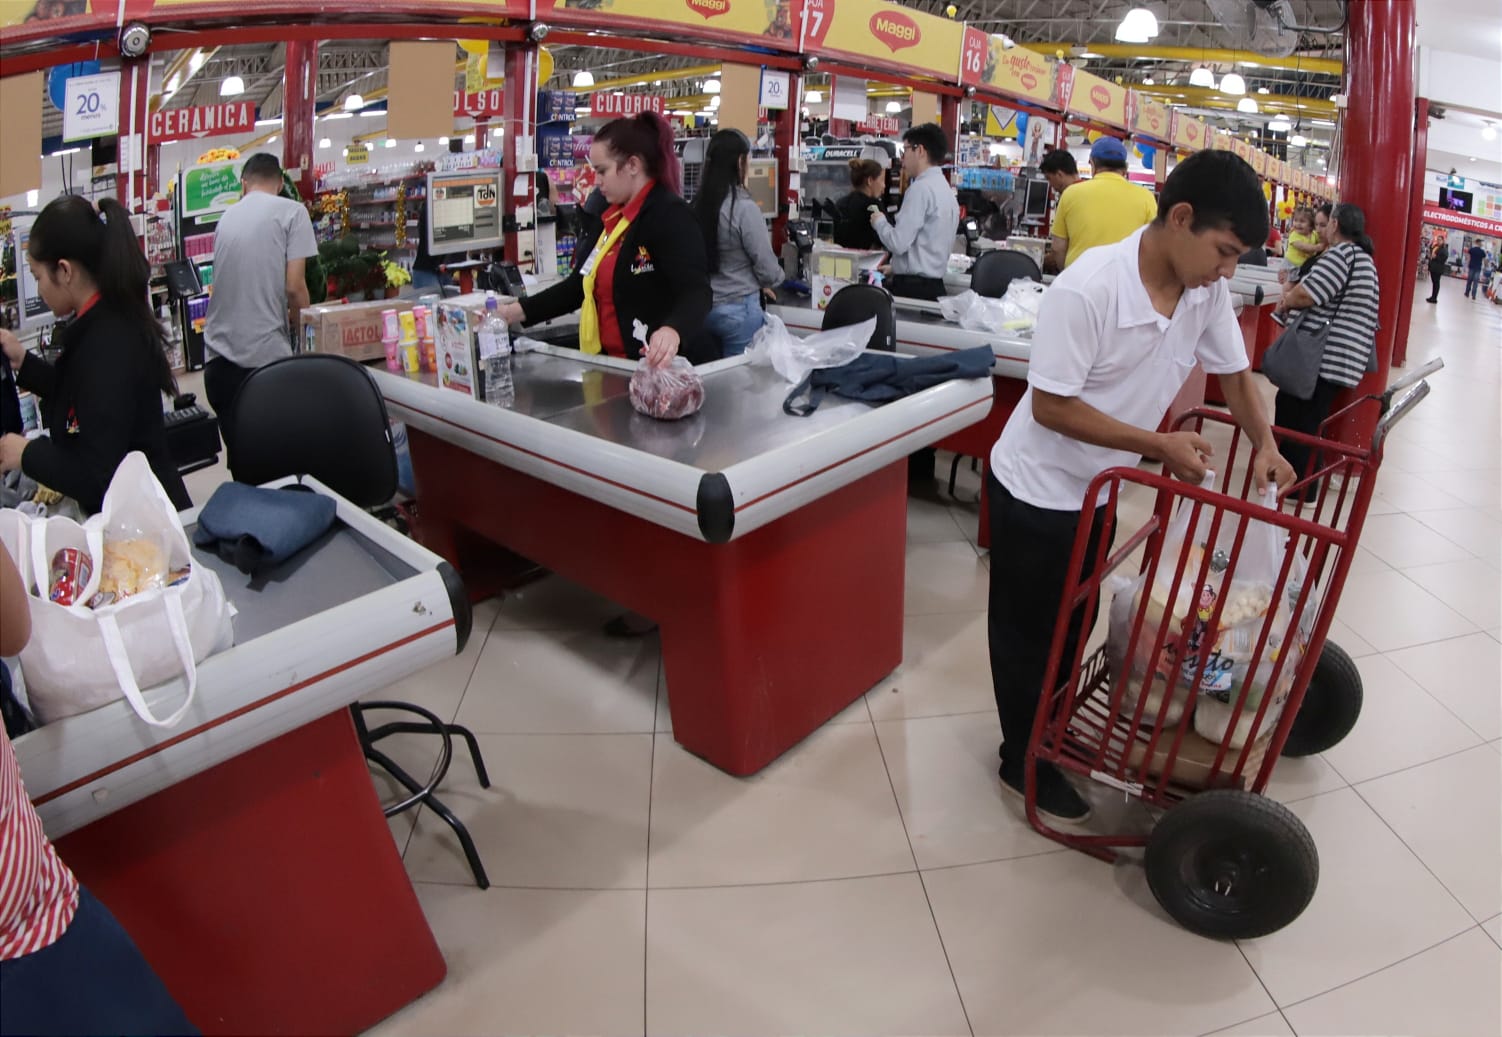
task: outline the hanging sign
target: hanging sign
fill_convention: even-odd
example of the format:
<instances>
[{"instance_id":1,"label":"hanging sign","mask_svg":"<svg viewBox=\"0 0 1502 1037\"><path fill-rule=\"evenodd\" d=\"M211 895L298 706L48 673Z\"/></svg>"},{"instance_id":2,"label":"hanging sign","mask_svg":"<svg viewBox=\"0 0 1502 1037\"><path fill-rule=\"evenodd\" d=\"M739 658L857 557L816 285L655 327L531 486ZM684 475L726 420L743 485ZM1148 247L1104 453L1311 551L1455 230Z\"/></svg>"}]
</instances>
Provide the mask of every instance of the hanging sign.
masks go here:
<instances>
[{"instance_id":1,"label":"hanging sign","mask_svg":"<svg viewBox=\"0 0 1502 1037\"><path fill-rule=\"evenodd\" d=\"M867 66L874 61L885 67L897 65L951 82L956 76L956 62L964 43L964 26L959 22L878 0L804 0L803 49L806 53L842 55Z\"/></svg>"},{"instance_id":2,"label":"hanging sign","mask_svg":"<svg viewBox=\"0 0 1502 1037\"><path fill-rule=\"evenodd\" d=\"M988 47L983 70L983 81L987 86L1004 94L1056 108L1063 108L1061 70L1073 67L1049 59L1039 53L1020 47L1007 48L1001 39L988 39Z\"/></svg>"},{"instance_id":3,"label":"hanging sign","mask_svg":"<svg viewBox=\"0 0 1502 1037\"><path fill-rule=\"evenodd\" d=\"M1169 107L1151 96L1135 91L1128 91L1130 127L1135 135L1145 136L1158 141L1169 141L1171 137L1172 113Z\"/></svg>"},{"instance_id":4,"label":"hanging sign","mask_svg":"<svg viewBox=\"0 0 1502 1037\"><path fill-rule=\"evenodd\" d=\"M658 95L595 92L591 98L591 117L611 117L634 116L647 110L661 115L664 109L664 99Z\"/></svg>"},{"instance_id":5,"label":"hanging sign","mask_svg":"<svg viewBox=\"0 0 1502 1037\"><path fill-rule=\"evenodd\" d=\"M68 143L118 134L120 79L119 70L88 76L70 78L66 81L62 139Z\"/></svg>"},{"instance_id":6,"label":"hanging sign","mask_svg":"<svg viewBox=\"0 0 1502 1037\"><path fill-rule=\"evenodd\" d=\"M454 92L454 106L453 110L455 115L476 118L501 117L504 113L504 89L497 88L473 93Z\"/></svg>"},{"instance_id":7,"label":"hanging sign","mask_svg":"<svg viewBox=\"0 0 1502 1037\"><path fill-rule=\"evenodd\" d=\"M192 138L254 132L256 111L253 101L245 100L210 105L161 110L151 112L148 125L148 136L151 143L156 144Z\"/></svg>"},{"instance_id":8,"label":"hanging sign","mask_svg":"<svg viewBox=\"0 0 1502 1037\"><path fill-rule=\"evenodd\" d=\"M602 14L613 24L619 20L650 23L692 30L699 35L716 35L762 46L783 44L779 49L791 49L796 37L794 12L790 3L764 0L537 0L535 18L563 22L588 21L595 25Z\"/></svg>"},{"instance_id":9,"label":"hanging sign","mask_svg":"<svg viewBox=\"0 0 1502 1037\"><path fill-rule=\"evenodd\" d=\"M185 218L225 211L241 197L241 185L237 162L220 162L195 166L184 171L182 175L183 190L182 214Z\"/></svg>"},{"instance_id":10,"label":"hanging sign","mask_svg":"<svg viewBox=\"0 0 1502 1037\"><path fill-rule=\"evenodd\" d=\"M370 156L369 146L359 143L353 143L348 146L344 157L348 165L363 165L368 164Z\"/></svg>"},{"instance_id":11,"label":"hanging sign","mask_svg":"<svg viewBox=\"0 0 1502 1037\"><path fill-rule=\"evenodd\" d=\"M1260 177L1266 177L1268 170L1269 156L1261 150L1249 147L1249 155L1244 157L1248 158L1252 166L1255 173Z\"/></svg>"},{"instance_id":12,"label":"hanging sign","mask_svg":"<svg viewBox=\"0 0 1502 1037\"><path fill-rule=\"evenodd\" d=\"M1177 149L1191 152L1204 149L1208 142L1208 130L1203 122L1176 110L1172 115L1171 142Z\"/></svg>"},{"instance_id":13,"label":"hanging sign","mask_svg":"<svg viewBox=\"0 0 1502 1037\"><path fill-rule=\"evenodd\" d=\"M875 115L870 115L856 125L857 130L874 134L895 136L901 128L899 119L893 116Z\"/></svg>"},{"instance_id":14,"label":"hanging sign","mask_svg":"<svg viewBox=\"0 0 1502 1037\"><path fill-rule=\"evenodd\" d=\"M966 25L963 35L960 64L960 83L965 86L978 86L984 81L990 50L990 39L982 30Z\"/></svg>"},{"instance_id":15,"label":"hanging sign","mask_svg":"<svg viewBox=\"0 0 1502 1037\"><path fill-rule=\"evenodd\" d=\"M759 96L758 103L760 108L786 110L790 107L791 79L789 72L763 68L760 73Z\"/></svg>"},{"instance_id":16,"label":"hanging sign","mask_svg":"<svg viewBox=\"0 0 1502 1037\"><path fill-rule=\"evenodd\" d=\"M1432 203L1425 202L1422 217L1422 221L1450 228L1482 234L1491 237L1502 238L1502 221L1454 211L1442 208Z\"/></svg>"},{"instance_id":17,"label":"hanging sign","mask_svg":"<svg viewBox=\"0 0 1502 1037\"><path fill-rule=\"evenodd\" d=\"M1076 69L1074 73L1072 95L1066 106L1068 112L1093 121L1121 128L1127 128L1126 98L1128 93L1123 86L1109 82L1086 71Z\"/></svg>"}]
</instances>

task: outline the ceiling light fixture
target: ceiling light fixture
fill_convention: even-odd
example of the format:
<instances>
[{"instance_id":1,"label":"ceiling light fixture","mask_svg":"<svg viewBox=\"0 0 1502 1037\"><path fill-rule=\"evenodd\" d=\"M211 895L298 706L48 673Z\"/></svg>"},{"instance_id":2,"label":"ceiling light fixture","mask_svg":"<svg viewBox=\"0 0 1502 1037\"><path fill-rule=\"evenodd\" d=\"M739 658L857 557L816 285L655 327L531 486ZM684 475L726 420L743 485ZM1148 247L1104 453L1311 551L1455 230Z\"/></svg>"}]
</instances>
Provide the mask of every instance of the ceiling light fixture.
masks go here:
<instances>
[{"instance_id":1,"label":"ceiling light fixture","mask_svg":"<svg viewBox=\"0 0 1502 1037\"><path fill-rule=\"evenodd\" d=\"M1268 124L1268 130L1277 133L1285 133L1292 129L1292 122L1285 114L1277 114Z\"/></svg>"},{"instance_id":2,"label":"ceiling light fixture","mask_svg":"<svg viewBox=\"0 0 1502 1037\"><path fill-rule=\"evenodd\" d=\"M704 82L704 91L709 94L720 94L722 85L719 79L711 78Z\"/></svg>"},{"instance_id":3,"label":"ceiling light fixture","mask_svg":"<svg viewBox=\"0 0 1502 1037\"><path fill-rule=\"evenodd\" d=\"M237 75L231 75L223 80L220 85L220 96L225 97L229 97L236 96L244 92L245 86L243 78Z\"/></svg>"},{"instance_id":4,"label":"ceiling light fixture","mask_svg":"<svg viewBox=\"0 0 1502 1037\"><path fill-rule=\"evenodd\" d=\"M321 149L327 149L331 147L331 139L326 137L320 139L317 146Z\"/></svg>"},{"instance_id":5,"label":"ceiling light fixture","mask_svg":"<svg viewBox=\"0 0 1502 1037\"><path fill-rule=\"evenodd\" d=\"M572 82L573 87L582 89L587 88L592 88L595 84L595 80L591 72L587 70L581 70L574 75Z\"/></svg>"},{"instance_id":6,"label":"ceiling light fixture","mask_svg":"<svg viewBox=\"0 0 1502 1037\"><path fill-rule=\"evenodd\" d=\"M1486 123L1483 127L1481 133L1482 138L1487 141L1495 141L1498 137L1498 131L1494 124Z\"/></svg>"},{"instance_id":7,"label":"ceiling light fixture","mask_svg":"<svg viewBox=\"0 0 1502 1037\"><path fill-rule=\"evenodd\" d=\"M1147 85L1150 86L1155 84L1154 76L1149 75L1144 77L1143 81L1143 85Z\"/></svg>"},{"instance_id":8,"label":"ceiling light fixture","mask_svg":"<svg viewBox=\"0 0 1502 1037\"><path fill-rule=\"evenodd\" d=\"M1198 66L1190 73L1189 84L1194 87L1211 88L1215 86L1214 74L1208 67Z\"/></svg>"},{"instance_id":9,"label":"ceiling light fixture","mask_svg":"<svg viewBox=\"0 0 1502 1037\"><path fill-rule=\"evenodd\" d=\"M902 105L899 101L891 100L886 103L885 110L888 114L895 114L900 113L902 109Z\"/></svg>"},{"instance_id":10,"label":"ceiling light fixture","mask_svg":"<svg viewBox=\"0 0 1502 1037\"><path fill-rule=\"evenodd\" d=\"M365 104L363 97L357 93L351 93L344 100L343 107L346 112L356 112L363 108Z\"/></svg>"},{"instance_id":11,"label":"ceiling light fixture","mask_svg":"<svg viewBox=\"0 0 1502 1037\"><path fill-rule=\"evenodd\" d=\"M805 102L808 104L819 104L823 102L823 97L821 92L817 90L808 90L805 94Z\"/></svg>"},{"instance_id":12,"label":"ceiling light fixture","mask_svg":"<svg viewBox=\"0 0 1502 1037\"><path fill-rule=\"evenodd\" d=\"M425 151L425 145L420 141L414 145L414 152L421 153Z\"/></svg>"},{"instance_id":13,"label":"ceiling light fixture","mask_svg":"<svg viewBox=\"0 0 1502 1037\"><path fill-rule=\"evenodd\" d=\"M1271 91L1268 87L1259 87L1256 92L1260 95L1270 95Z\"/></svg>"},{"instance_id":14,"label":"ceiling light fixture","mask_svg":"<svg viewBox=\"0 0 1502 1037\"><path fill-rule=\"evenodd\" d=\"M387 138L384 142L384 147L388 149L394 149L397 145L397 141L392 138Z\"/></svg>"},{"instance_id":15,"label":"ceiling light fixture","mask_svg":"<svg viewBox=\"0 0 1502 1037\"><path fill-rule=\"evenodd\" d=\"M1243 97L1237 104L1236 111L1246 114L1256 114L1261 110L1258 104L1252 97Z\"/></svg>"},{"instance_id":16,"label":"ceiling light fixture","mask_svg":"<svg viewBox=\"0 0 1502 1037\"><path fill-rule=\"evenodd\" d=\"M448 146L449 140L448 136L440 136L438 139L438 144L440 147L444 147Z\"/></svg>"},{"instance_id":17,"label":"ceiling light fixture","mask_svg":"<svg viewBox=\"0 0 1502 1037\"><path fill-rule=\"evenodd\" d=\"M1308 140L1301 134L1295 134L1287 141L1291 147L1302 148L1308 146Z\"/></svg>"},{"instance_id":18,"label":"ceiling light fixture","mask_svg":"<svg viewBox=\"0 0 1502 1037\"><path fill-rule=\"evenodd\" d=\"M1222 77L1219 88L1220 92L1234 96L1244 95L1246 91L1246 85L1242 75L1231 71Z\"/></svg>"},{"instance_id":19,"label":"ceiling light fixture","mask_svg":"<svg viewBox=\"0 0 1502 1037\"><path fill-rule=\"evenodd\" d=\"M1128 43L1145 43L1158 35L1159 27L1155 15L1145 7L1137 7L1130 10L1115 30L1115 40Z\"/></svg>"}]
</instances>

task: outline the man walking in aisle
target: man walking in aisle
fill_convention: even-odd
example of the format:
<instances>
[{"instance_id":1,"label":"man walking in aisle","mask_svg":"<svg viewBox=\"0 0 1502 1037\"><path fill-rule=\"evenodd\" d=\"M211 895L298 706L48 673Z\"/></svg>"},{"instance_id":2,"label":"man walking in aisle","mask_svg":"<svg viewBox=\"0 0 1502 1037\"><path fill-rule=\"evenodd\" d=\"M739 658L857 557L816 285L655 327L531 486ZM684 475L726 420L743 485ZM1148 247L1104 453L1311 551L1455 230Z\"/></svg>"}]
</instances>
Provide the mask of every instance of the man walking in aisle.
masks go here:
<instances>
[{"instance_id":1,"label":"man walking in aisle","mask_svg":"<svg viewBox=\"0 0 1502 1037\"><path fill-rule=\"evenodd\" d=\"M1219 377L1230 411L1257 449L1252 462L1257 487L1292 485L1295 471L1280 454L1254 381L1225 280L1235 271L1238 257L1267 238L1268 211L1257 176L1248 164L1228 151L1203 151L1181 162L1165 183L1156 220L1115 244L1097 247L1070 265L1044 294L1034 336L1027 391L992 450L986 490L990 504L991 561L988 630L993 685L1002 733L1000 777L1007 792L1023 794L1026 756L1077 529L1082 520L1092 528L1086 560L1094 559L1100 538L1110 539L1103 500L1085 501L1087 486L1102 471L1152 458L1183 481L1201 482L1214 450L1194 431L1157 432L1166 410L1197 364ZM1036 774L1038 810L1056 823L1082 822L1090 812L1083 798L1051 764L1039 763ZM1079 638L1094 622L1081 607L1067 635L1063 658L1072 661Z\"/></svg>"},{"instance_id":2,"label":"man walking in aisle","mask_svg":"<svg viewBox=\"0 0 1502 1037\"><path fill-rule=\"evenodd\" d=\"M1478 239L1474 240L1467 254L1468 264L1468 276L1464 296L1473 299L1477 298L1482 272L1487 256Z\"/></svg>"},{"instance_id":3,"label":"man walking in aisle","mask_svg":"<svg viewBox=\"0 0 1502 1037\"><path fill-rule=\"evenodd\" d=\"M302 308L310 304L305 277L305 261L319 252L308 211L298 202L279 196L284 182L279 162L271 154L257 153L242 168L243 197L227 211L215 229L213 292L207 315L205 335L207 359L203 381L207 398L218 419L231 466L233 462L232 435L235 397L245 377L257 367L290 355L289 322L296 335Z\"/></svg>"}]
</instances>

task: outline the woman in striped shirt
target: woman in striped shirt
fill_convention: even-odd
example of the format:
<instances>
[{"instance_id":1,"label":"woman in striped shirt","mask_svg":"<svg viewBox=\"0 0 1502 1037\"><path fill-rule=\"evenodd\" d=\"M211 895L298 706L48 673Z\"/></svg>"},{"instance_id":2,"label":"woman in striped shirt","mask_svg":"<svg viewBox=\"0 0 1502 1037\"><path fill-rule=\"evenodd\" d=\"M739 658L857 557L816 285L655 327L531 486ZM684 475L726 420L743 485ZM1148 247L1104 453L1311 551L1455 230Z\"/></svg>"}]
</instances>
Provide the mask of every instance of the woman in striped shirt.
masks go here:
<instances>
[{"instance_id":1,"label":"woman in striped shirt","mask_svg":"<svg viewBox=\"0 0 1502 1037\"><path fill-rule=\"evenodd\" d=\"M1314 435L1328 416L1341 389L1355 387L1369 370L1374 370L1375 337L1378 326L1379 287L1371 240L1365 231L1365 214L1358 206L1343 204L1335 206L1322 230L1326 249L1297 283L1286 286L1278 311L1310 309L1310 321L1331 323L1313 397L1304 401L1281 389L1275 401L1275 425ZM1283 452L1301 478L1309 474L1310 452L1296 444L1285 444Z\"/></svg>"},{"instance_id":2,"label":"woman in striped shirt","mask_svg":"<svg viewBox=\"0 0 1502 1037\"><path fill-rule=\"evenodd\" d=\"M0 1034L179 1034L196 1033L153 970L109 911L80 884L44 834L42 822L26 794L16 756L8 736L0 727ZM17 656L30 637L30 616L27 595L11 556L0 545L0 656ZM9 694L8 671L0 661L0 693Z\"/></svg>"}]
</instances>

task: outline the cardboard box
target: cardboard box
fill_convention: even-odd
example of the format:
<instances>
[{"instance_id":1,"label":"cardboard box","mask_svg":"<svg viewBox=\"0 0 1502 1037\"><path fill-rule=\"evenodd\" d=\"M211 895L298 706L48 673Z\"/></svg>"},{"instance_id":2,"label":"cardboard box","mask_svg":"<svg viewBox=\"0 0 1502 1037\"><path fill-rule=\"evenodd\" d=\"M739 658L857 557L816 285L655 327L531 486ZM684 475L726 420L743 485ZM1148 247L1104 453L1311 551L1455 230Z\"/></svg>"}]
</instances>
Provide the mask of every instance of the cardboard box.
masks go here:
<instances>
[{"instance_id":1,"label":"cardboard box","mask_svg":"<svg viewBox=\"0 0 1502 1037\"><path fill-rule=\"evenodd\" d=\"M811 254L810 267L812 275L812 301L816 309L823 310L838 291L847 285L861 283L879 266L887 254L883 251L869 251L844 248L816 242Z\"/></svg>"},{"instance_id":2,"label":"cardboard box","mask_svg":"<svg viewBox=\"0 0 1502 1037\"><path fill-rule=\"evenodd\" d=\"M382 312L392 308L399 312L414 309L415 299L385 299L342 304L322 304L305 308L301 314L300 351L338 353L359 362L384 358Z\"/></svg>"}]
</instances>

